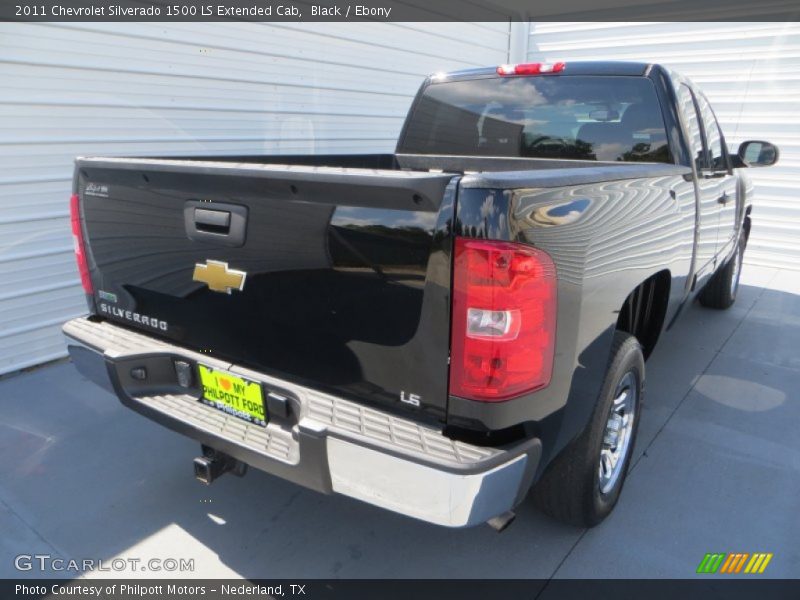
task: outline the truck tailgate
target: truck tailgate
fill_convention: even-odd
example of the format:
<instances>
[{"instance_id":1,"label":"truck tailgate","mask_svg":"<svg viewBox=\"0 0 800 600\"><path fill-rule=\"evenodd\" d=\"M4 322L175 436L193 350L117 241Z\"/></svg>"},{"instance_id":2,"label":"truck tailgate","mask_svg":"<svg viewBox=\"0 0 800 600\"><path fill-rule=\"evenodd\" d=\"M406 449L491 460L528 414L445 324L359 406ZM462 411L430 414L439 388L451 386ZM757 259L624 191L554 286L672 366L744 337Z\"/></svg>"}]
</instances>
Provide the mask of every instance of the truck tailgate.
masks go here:
<instances>
[{"instance_id":1,"label":"truck tailgate","mask_svg":"<svg viewBox=\"0 0 800 600\"><path fill-rule=\"evenodd\" d=\"M450 174L381 170L154 159L78 159L77 183L97 315L231 362L352 398L445 417L449 344L450 239L457 180Z\"/></svg>"}]
</instances>

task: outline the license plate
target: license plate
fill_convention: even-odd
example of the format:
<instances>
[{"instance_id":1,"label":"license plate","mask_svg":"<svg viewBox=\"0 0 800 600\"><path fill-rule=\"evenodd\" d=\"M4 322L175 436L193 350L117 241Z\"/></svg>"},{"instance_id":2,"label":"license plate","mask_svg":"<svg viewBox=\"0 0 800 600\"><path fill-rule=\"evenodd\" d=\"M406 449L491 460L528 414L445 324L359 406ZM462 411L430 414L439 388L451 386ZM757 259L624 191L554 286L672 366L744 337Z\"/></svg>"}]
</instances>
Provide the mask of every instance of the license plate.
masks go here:
<instances>
[{"instance_id":1,"label":"license plate","mask_svg":"<svg viewBox=\"0 0 800 600\"><path fill-rule=\"evenodd\" d=\"M226 372L199 365L200 378L203 391L202 402L217 409L252 423L264 426L266 425L267 417L260 384Z\"/></svg>"}]
</instances>

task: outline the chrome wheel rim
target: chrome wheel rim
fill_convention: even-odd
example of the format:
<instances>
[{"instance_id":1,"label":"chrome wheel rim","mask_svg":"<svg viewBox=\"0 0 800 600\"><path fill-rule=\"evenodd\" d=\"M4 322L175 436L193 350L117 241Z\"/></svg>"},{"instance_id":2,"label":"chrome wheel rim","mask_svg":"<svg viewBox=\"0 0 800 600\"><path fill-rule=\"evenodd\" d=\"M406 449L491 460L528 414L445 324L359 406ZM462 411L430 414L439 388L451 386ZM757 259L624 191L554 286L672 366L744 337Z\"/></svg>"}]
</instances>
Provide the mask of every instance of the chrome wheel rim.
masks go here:
<instances>
[{"instance_id":1,"label":"chrome wheel rim","mask_svg":"<svg viewBox=\"0 0 800 600\"><path fill-rule=\"evenodd\" d=\"M624 469L631 446L631 440L637 403L637 396L638 392L634 372L628 371L617 386L609 413L603 437L600 453L598 469L599 477L599 486L601 493L607 494L615 487Z\"/></svg>"},{"instance_id":2,"label":"chrome wheel rim","mask_svg":"<svg viewBox=\"0 0 800 600\"><path fill-rule=\"evenodd\" d=\"M733 271L731 279L730 295L733 297L737 291L740 275L742 254L738 247L732 259L734 261L733 266Z\"/></svg>"}]
</instances>

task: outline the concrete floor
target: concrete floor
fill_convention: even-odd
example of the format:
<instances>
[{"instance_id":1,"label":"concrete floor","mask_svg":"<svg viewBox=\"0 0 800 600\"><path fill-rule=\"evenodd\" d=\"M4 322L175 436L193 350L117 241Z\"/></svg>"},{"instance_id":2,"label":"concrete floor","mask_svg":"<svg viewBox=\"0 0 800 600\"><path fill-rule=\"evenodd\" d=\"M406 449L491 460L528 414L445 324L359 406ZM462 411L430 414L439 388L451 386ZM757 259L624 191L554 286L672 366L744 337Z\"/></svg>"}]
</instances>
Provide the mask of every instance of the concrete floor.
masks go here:
<instances>
[{"instance_id":1,"label":"concrete floor","mask_svg":"<svg viewBox=\"0 0 800 600\"><path fill-rule=\"evenodd\" d=\"M115 398L82 379L67 362L0 380L0 533L0 577L16 577L12 559L19 554L45 553L66 558L194 558L196 572L170 576L292 578L408 577L412 578L691 577L706 552L774 552L765 576L800 578L800 399L800 273L745 266L738 302L730 311L718 312L692 305L673 330L665 335L647 366L647 393L634 465L616 512L591 531L559 525L524 503L513 526L499 535L486 526L467 530L448 530L407 519L346 498L319 495L254 470L246 478L224 477L208 489L193 480L190 460L199 453L196 444L121 407ZM65 573L31 571L27 575L60 577Z\"/></svg>"}]
</instances>

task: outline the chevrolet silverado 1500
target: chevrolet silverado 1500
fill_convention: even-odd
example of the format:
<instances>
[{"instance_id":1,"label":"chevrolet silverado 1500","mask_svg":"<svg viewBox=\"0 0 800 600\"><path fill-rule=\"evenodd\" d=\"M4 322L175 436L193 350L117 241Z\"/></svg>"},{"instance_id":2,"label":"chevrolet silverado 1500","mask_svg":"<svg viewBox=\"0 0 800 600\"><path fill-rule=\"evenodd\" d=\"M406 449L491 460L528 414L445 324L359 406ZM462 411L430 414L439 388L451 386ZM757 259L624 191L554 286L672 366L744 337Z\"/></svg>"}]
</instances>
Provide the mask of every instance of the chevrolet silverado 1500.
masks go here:
<instances>
[{"instance_id":1,"label":"chevrolet silverado 1500","mask_svg":"<svg viewBox=\"0 0 800 600\"><path fill-rule=\"evenodd\" d=\"M662 332L696 296L704 306L723 309L733 304L751 223L751 189L742 170L774 163L779 151L769 142L749 141L731 155L708 100L690 81L660 65L632 63L511 64L426 78L412 105L394 154L128 158L78 157L71 205L76 254L90 313L63 326L72 360L82 374L113 391L128 408L200 442L202 450L194 465L196 476L208 484L227 470L242 474L249 465L321 492L341 494L446 527L489 522L500 530L529 492L542 510L564 521L589 526L600 522L615 505L628 469L640 419L646 363Z\"/></svg>"}]
</instances>

